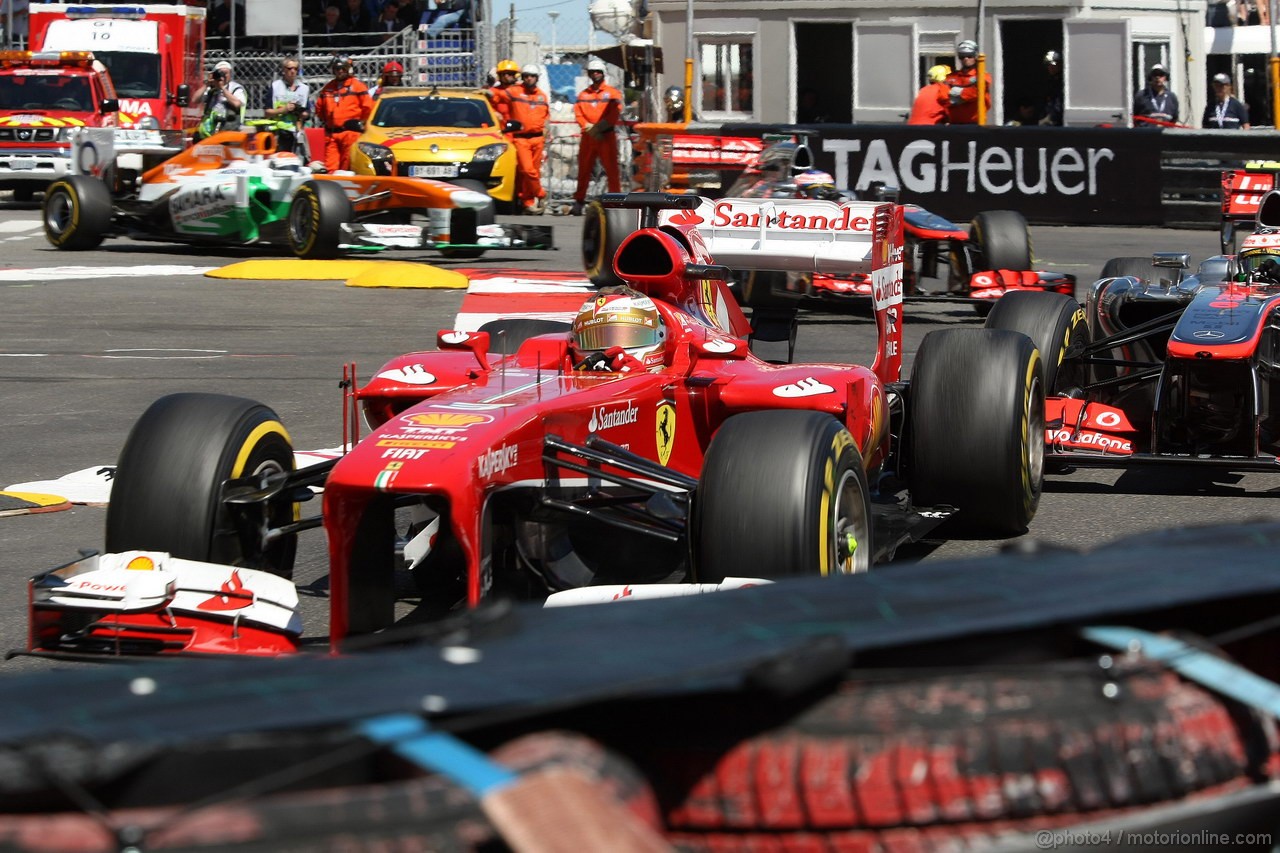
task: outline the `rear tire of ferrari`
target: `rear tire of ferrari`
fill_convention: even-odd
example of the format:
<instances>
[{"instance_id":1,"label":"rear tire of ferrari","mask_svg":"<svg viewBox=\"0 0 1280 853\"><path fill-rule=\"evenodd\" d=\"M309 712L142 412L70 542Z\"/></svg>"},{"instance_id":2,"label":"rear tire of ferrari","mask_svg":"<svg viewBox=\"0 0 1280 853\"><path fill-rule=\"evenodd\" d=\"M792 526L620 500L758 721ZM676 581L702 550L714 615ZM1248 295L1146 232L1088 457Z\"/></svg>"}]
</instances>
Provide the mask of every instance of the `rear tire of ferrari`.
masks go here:
<instances>
[{"instance_id":1,"label":"rear tire of ferrari","mask_svg":"<svg viewBox=\"0 0 1280 853\"><path fill-rule=\"evenodd\" d=\"M485 323L476 331L489 333L490 337L490 354L514 354L524 342L533 337L553 333L568 333L573 326L568 322L547 319L503 318Z\"/></svg>"},{"instance_id":2,"label":"rear tire of ferrari","mask_svg":"<svg viewBox=\"0 0 1280 853\"><path fill-rule=\"evenodd\" d=\"M1153 266L1150 257L1136 257L1130 256L1111 258L1105 263L1098 277L1098 279L1127 276L1131 276L1144 281L1154 281L1159 279L1159 268Z\"/></svg>"},{"instance_id":3,"label":"rear tire of ferrari","mask_svg":"<svg viewBox=\"0 0 1280 853\"><path fill-rule=\"evenodd\" d=\"M588 278L599 287L621 285L625 283L614 271L613 262L622 241L639 227L638 212L634 210L606 208L597 201L591 201L584 209L582 244L584 268Z\"/></svg>"},{"instance_id":4,"label":"rear tire of ferrari","mask_svg":"<svg viewBox=\"0 0 1280 853\"><path fill-rule=\"evenodd\" d=\"M450 211L450 241L460 243L478 243L478 227L495 224L496 203L492 203L484 208L455 208ZM451 259L474 259L482 257L486 250L481 248L474 249L440 249L441 257ZM487 194L487 190L480 182L469 180L453 182L458 186L482 194Z\"/></svg>"},{"instance_id":5,"label":"rear tire of ferrari","mask_svg":"<svg viewBox=\"0 0 1280 853\"><path fill-rule=\"evenodd\" d=\"M951 505L960 511L956 522L966 529L1012 535L1024 532L1035 514L1043 485L1045 401L1041 356L1028 336L1007 330L958 329L934 331L925 336L915 358L910 388L907 460L912 503L921 507Z\"/></svg>"},{"instance_id":6,"label":"rear tire of ferrari","mask_svg":"<svg viewBox=\"0 0 1280 853\"><path fill-rule=\"evenodd\" d=\"M1067 360L1070 353L1087 345L1090 338L1084 309L1073 298L1058 293L1027 291L1016 291L1005 294L996 304L985 322L985 328L1020 332L1030 338L1040 352L1043 366L1045 393L1052 396L1068 389L1082 387L1084 383L1084 366L1079 360Z\"/></svg>"},{"instance_id":7,"label":"rear tire of ferrari","mask_svg":"<svg viewBox=\"0 0 1280 853\"><path fill-rule=\"evenodd\" d=\"M42 209L45 234L49 242L57 248L67 250L87 250L99 247L110 227L113 213L110 191L102 180L82 175L73 175L55 181L46 190Z\"/></svg>"},{"instance_id":8,"label":"rear tire of ferrari","mask_svg":"<svg viewBox=\"0 0 1280 853\"><path fill-rule=\"evenodd\" d=\"M184 393L162 397L150 406L132 429L119 458L107 512L105 545L108 553L136 549L168 552L176 557L261 569L290 579L296 550L296 535L283 536L268 545L261 547L259 523L275 527L294 520L296 504L279 499L263 504L264 518L238 524L222 503L219 492L225 479L294 470L293 448L287 432L272 409L249 399L214 394Z\"/></svg>"},{"instance_id":9,"label":"rear tire of ferrari","mask_svg":"<svg viewBox=\"0 0 1280 853\"><path fill-rule=\"evenodd\" d=\"M354 220L354 209L345 192L337 183L313 180L299 186L292 199L288 221L288 231L291 248L299 258L326 260L340 257L341 225Z\"/></svg>"},{"instance_id":10,"label":"rear tire of ferrari","mask_svg":"<svg viewBox=\"0 0 1280 853\"><path fill-rule=\"evenodd\" d=\"M712 438L695 496L692 523L695 578L700 582L721 582L726 576L779 577L842 574L867 571L875 557L869 491L859 449L840 421L825 413L793 410L744 413L728 418Z\"/></svg>"}]
</instances>

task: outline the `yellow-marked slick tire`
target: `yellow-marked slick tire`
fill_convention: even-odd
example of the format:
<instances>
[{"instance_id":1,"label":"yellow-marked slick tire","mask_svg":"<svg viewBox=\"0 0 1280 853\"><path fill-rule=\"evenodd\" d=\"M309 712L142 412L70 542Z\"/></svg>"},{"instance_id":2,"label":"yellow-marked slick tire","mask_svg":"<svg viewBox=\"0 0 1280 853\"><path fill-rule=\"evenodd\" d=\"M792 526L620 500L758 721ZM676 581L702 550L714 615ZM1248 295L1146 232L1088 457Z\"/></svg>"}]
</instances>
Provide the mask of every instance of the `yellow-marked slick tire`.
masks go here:
<instances>
[{"instance_id":1,"label":"yellow-marked slick tire","mask_svg":"<svg viewBox=\"0 0 1280 853\"><path fill-rule=\"evenodd\" d=\"M1040 353L1029 337L1014 331L987 329L951 329L931 332L924 338L915 357L910 386L906 456L912 504L921 507L949 505L960 509L953 523L964 530L1013 535L1023 533L1034 516L1042 490L1044 469L1045 397Z\"/></svg>"},{"instance_id":2,"label":"yellow-marked slick tire","mask_svg":"<svg viewBox=\"0 0 1280 853\"><path fill-rule=\"evenodd\" d=\"M698 582L720 582L727 576L775 578L790 576L831 575L867 571L874 556L870 496L861 456L853 438L840 422L826 413L793 410L743 413L727 419L712 438L697 489L691 527L695 577Z\"/></svg>"},{"instance_id":3,"label":"yellow-marked slick tire","mask_svg":"<svg viewBox=\"0 0 1280 853\"><path fill-rule=\"evenodd\" d=\"M597 200L586 204L584 211L582 242L584 269L588 278L599 287L622 285L624 281L614 272L613 262L622 241L639 228L639 213L634 210L605 208Z\"/></svg>"},{"instance_id":4,"label":"yellow-marked slick tire","mask_svg":"<svg viewBox=\"0 0 1280 853\"><path fill-rule=\"evenodd\" d=\"M46 189L42 209L44 230L50 244L63 250L86 250L95 248L101 244L112 222L112 202L110 192L102 180L82 175L73 175L55 181Z\"/></svg>"},{"instance_id":5,"label":"yellow-marked slick tire","mask_svg":"<svg viewBox=\"0 0 1280 853\"><path fill-rule=\"evenodd\" d=\"M1013 291L1002 296L995 304L984 324L984 328L1017 331L1029 337L1041 353L1046 394L1052 395L1084 385L1084 365L1081 358L1082 348L1089 343L1090 337L1084 308L1072 298L1060 293L1029 291Z\"/></svg>"},{"instance_id":6,"label":"yellow-marked slick tire","mask_svg":"<svg viewBox=\"0 0 1280 853\"><path fill-rule=\"evenodd\" d=\"M289 523L296 518L296 504L279 498L231 512L221 499L221 486L227 479L294 470L291 438L272 410L249 399L214 394L184 393L165 396L153 403L133 427L120 454L107 513L106 546L109 553L134 549L165 551L178 557L249 567L291 578L297 537L287 534L264 546L260 530Z\"/></svg>"},{"instance_id":7,"label":"yellow-marked slick tire","mask_svg":"<svg viewBox=\"0 0 1280 853\"><path fill-rule=\"evenodd\" d=\"M299 187L292 198L288 221L288 234L291 247L296 255L301 258L326 260L336 258L340 256L341 225L354 219L354 208L342 188L336 183L312 180Z\"/></svg>"}]
</instances>

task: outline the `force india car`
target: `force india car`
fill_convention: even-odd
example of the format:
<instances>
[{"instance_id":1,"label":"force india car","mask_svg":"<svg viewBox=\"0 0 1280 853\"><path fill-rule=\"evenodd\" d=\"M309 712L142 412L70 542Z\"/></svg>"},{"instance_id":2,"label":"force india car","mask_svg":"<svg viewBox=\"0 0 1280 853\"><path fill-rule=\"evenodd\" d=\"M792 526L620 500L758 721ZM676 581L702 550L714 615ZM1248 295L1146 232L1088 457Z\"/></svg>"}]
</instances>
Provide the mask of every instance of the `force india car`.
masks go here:
<instances>
[{"instance_id":1,"label":"force india car","mask_svg":"<svg viewBox=\"0 0 1280 853\"><path fill-rule=\"evenodd\" d=\"M976 214L967 231L943 217L914 205L904 205L904 297L968 301L984 316L993 302L1005 293L1018 290L1049 291L1074 296L1076 279L1069 274L1031 270L1031 242L1025 219L1017 211L987 211ZM864 306L873 286L868 276L758 270L743 272L738 290L743 305L755 309L791 311L807 297L837 304L851 299ZM802 177L813 165L812 154L801 136L775 141L756 155L728 190L728 196L779 199L809 197ZM583 230L584 265L589 278L600 285L614 282L610 262L620 242L636 226L633 214L589 204ZM945 290L937 292L924 290L922 279L937 278L940 263L948 266ZM830 187L820 196L836 200L853 198L853 194ZM880 200L891 199L897 190L878 186L873 193Z\"/></svg>"},{"instance_id":2,"label":"force india car","mask_svg":"<svg viewBox=\"0 0 1280 853\"><path fill-rule=\"evenodd\" d=\"M551 248L551 229L544 226L506 226L493 223L493 202L485 193L437 181L417 178L313 174L295 154L276 151L274 135L266 131L230 131L219 133L141 171L121 168L124 156L148 150L120 144L110 131L81 131L73 144L73 175L50 184L46 191L43 212L46 237L57 248L73 250L95 249L107 236L126 235L138 239L241 246L263 244L288 246L301 258L330 259L346 251L378 251L389 248L434 248L451 257L478 257L491 248Z\"/></svg>"},{"instance_id":3,"label":"force india car","mask_svg":"<svg viewBox=\"0 0 1280 853\"><path fill-rule=\"evenodd\" d=\"M1023 531L1035 513L1042 482L1043 399L1040 356L1026 335L981 329L934 330L920 344L910 382L902 381L902 209L891 203L701 198L662 194L613 195L608 203L642 209L645 225L622 242L615 264L619 277L653 300L667 336L662 365L651 371L584 370L565 322L524 318L495 319L472 331L440 331L437 351L408 353L385 364L365 386L350 382L351 424L358 408L372 431L336 460L295 471L288 433L271 409L250 400L196 393L162 397L137 421L120 455L107 515L106 554L40 575L31 582L31 649L47 653L286 652L298 639L280 577L290 577L297 533L324 526L330 564L331 644L393 624L398 571L411 571L426 611L444 613L498 595L538 599L560 590L601 585L859 573L942 521L1001 535ZM880 348L872 366L766 363L749 352L745 318L727 291L725 265L868 275L872 281ZM320 513L301 517L312 486L324 487Z\"/></svg>"},{"instance_id":4,"label":"force india car","mask_svg":"<svg viewBox=\"0 0 1280 853\"><path fill-rule=\"evenodd\" d=\"M1047 463L1056 467L1124 467L1142 464L1175 464L1233 471L1280 471L1280 411L1280 281L1241 267L1231 255L1216 256L1202 261L1195 275L1185 275L1187 253L1156 253L1150 258L1119 258L1110 260L1089 295L1086 307L1057 294L1010 294L997 304L985 322L988 328L1022 331L1036 341L1045 359ZM1280 249L1280 193L1269 193L1257 206L1260 230L1245 239L1243 246Z\"/></svg>"}]
</instances>

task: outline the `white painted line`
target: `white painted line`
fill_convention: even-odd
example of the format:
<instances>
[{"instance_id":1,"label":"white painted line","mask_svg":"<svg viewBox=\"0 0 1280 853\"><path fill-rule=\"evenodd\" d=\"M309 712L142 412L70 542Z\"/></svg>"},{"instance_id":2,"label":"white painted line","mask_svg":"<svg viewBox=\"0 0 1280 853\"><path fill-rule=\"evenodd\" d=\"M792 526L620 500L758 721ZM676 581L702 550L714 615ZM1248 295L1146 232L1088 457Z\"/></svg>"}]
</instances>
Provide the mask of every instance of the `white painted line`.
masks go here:
<instances>
[{"instance_id":1,"label":"white painted line","mask_svg":"<svg viewBox=\"0 0 1280 853\"><path fill-rule=\"evenodd\" d=\"M22 233L36 230L42 228L42 223L38 220L34 221L12 221L0 222L0 233Z\"/></svg>"},{"instance_id":2,"label":"white painted line","mask_svg":"<svg viewBox=\"0 0 1280 853\"><path fill-rule=\"evenodd\" d=\"M109 277L128 277L151 276L161 277L175 275L202 275L217 267L202 267L179 265L144 265L140 266L110 267L77 266L55 267L40 269L16 269L0 270L0 281L42 281L52 279L91 279Z\"/></svg>"}]
</instances>

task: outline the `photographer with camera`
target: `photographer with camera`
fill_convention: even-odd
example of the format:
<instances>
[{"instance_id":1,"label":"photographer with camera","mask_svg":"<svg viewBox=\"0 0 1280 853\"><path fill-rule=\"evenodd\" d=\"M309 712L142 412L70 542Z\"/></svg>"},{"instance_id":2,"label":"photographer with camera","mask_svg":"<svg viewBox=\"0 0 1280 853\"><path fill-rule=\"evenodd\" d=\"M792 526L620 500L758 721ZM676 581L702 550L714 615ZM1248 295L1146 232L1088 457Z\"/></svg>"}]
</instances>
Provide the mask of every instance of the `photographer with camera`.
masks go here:
<instances>
[{"instance_id":1,"label":"photographer with camera","mask_svg":"<svg viewBox=\"0 0 1280 853\"><path fill-rule=\"evenodd\" d=\"M195 96L194 103L204 107L203 117L192 140L197 142L220 131L238 129L241 125L248 95L243 86L232 79L232 64L224 59L216 64L204 89Z\"/></svg>"},{"instance_id":2,"label":"photographer with camera","mask_svg":"<svg viewBox=\"0 0 1280 853\"><path fill-rule=\"evenodd\" d=\"M324 163L328 172L350 171L350 151L363 131L373 107L373 100L366 85L353 76L351 59L341 55L330 62L334 77L319 91L315 107L316 117L325 130L326 140Z\"/></svg>"},{"instance_id":3,"label":"photographer with camera","mask_svg":"<svg viewBox=\"0 0 1280 853\"><path fill-rule=\"evenodd\" d=\"M271 127L277 137L277 150L291 152L297 149L301 129L311 117L309 86L299 80L299 60L295 57L283 59L280 77L271 83L270 106L264 110L264 116L274 121Z\"/></svg>"}]
</instances>

